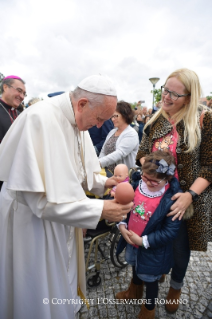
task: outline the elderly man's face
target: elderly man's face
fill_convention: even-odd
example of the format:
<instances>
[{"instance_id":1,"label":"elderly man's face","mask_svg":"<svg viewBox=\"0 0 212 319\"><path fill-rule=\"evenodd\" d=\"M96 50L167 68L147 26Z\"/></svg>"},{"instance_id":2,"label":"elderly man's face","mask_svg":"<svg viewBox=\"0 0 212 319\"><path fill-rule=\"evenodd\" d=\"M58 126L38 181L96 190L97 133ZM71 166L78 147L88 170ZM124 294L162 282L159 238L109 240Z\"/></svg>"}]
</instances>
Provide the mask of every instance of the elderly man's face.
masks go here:
<instances>
[{"instance_id":1,"label":"elderly man's face","mask_svg":"<svg viewBox=\"0 0 212 319\"><path fill-rule=\"evenodd\" d=\"M21 104L24 99L26 91L25 86L22 82L17 79L14 79L11 85L3 85L4 93L3 91L2 97L3 101L9 105L14 108L16 108Z\"/></svg>"},{"instance_id":2,"label":"elderly man's face","mask_svg":"<svg viewBox=\"0 0 212 319\"><path fill-rule=\"evenodd\" d=\"M82 107L78 107L78 111L75 114L77 125L80 131L85 131L94 126L97 126L99 129L103 124L103 123L111 117L115 111L117 103L117 98L115 97L109 96L105 96L104 102L103 105L92 108L89 105L89 103L87 103Z\"/></svg>"}]
</instances>

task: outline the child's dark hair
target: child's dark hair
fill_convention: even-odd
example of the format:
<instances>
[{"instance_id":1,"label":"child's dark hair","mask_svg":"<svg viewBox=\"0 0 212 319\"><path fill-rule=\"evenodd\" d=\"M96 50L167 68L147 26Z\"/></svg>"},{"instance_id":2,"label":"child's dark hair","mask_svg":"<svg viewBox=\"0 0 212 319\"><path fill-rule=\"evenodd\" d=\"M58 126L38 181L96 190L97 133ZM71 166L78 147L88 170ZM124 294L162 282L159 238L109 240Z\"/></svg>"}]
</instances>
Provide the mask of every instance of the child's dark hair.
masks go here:
<instances>
[{"instance_id":1,"label":"child's dark hair","mask_svg":"<svg viewBox=\"0 0 212 319\"><path fill-rule=\"evenodd\" d=\"M162 159L164 159L168 165L169 167L172 163L173 164L175 165L175 161L174 157L171 153L170 151L163 151L159 150L154 152L153 152L146 156L144 164L142 166L142 170L145 171L146 174L153 176L158 179L162 179L165 178L165 180L169 181L172 179L173 175L168 175L165 171L165 173L155 171L159 168L158 162Z\"/></svg>"}]
</instances>

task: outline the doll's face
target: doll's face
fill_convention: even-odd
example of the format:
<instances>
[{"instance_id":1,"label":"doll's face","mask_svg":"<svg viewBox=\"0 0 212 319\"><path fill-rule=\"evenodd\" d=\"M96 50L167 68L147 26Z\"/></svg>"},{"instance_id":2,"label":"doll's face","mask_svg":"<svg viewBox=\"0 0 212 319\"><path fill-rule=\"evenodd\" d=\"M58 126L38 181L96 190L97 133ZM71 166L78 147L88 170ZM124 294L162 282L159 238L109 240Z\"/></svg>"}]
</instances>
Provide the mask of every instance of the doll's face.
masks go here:
<instances>
[{"instance_id":1,"label":"doll's face","mask_svg":"<svg viewBox=\"0 0 212 319\"><path fill-rule=\"evenodd\" d=\"M125 168L125 165L119 164L121 165L117 165L114 170L114 176L115 180L119 183L124 181L128 176L128 170L127 165Z\"/></svg>"}]
</instances>

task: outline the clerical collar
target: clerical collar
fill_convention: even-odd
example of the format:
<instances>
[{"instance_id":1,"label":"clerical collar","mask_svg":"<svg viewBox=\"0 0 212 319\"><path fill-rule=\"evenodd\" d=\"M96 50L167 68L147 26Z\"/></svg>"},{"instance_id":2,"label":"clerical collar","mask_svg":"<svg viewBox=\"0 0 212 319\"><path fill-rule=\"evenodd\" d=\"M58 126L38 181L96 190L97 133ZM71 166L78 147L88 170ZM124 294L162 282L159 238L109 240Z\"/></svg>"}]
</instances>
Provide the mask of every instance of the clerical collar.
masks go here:
<instances>
[{"instance_id":1,"label":"clerical collar","mask_svg":"<svg viewBox=\"0 0 212 319\"><path fill-rule=\"evenodd\" d=\"M12 107L5 102L0 98L0 101L4 106L5 107L8 109L14 110L15 108Z\"/></svg>"}]
</instances>

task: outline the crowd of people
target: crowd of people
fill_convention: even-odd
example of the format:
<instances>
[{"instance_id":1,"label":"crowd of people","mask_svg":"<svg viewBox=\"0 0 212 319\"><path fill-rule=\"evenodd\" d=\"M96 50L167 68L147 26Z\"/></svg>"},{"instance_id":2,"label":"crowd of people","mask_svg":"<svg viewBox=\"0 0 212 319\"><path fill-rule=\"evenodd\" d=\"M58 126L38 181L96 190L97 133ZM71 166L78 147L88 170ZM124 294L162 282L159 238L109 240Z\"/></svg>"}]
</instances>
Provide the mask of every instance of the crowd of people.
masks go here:
<instances>
[{"instance_id":1,"label":"crowd of people","mask_svg":"<svg viewBox=\"0 0 212 319\"><path fill-rule=\"evenodd\" d=\"M0 239L0 307L3 318L26 319L30 318L69 319L78 318L82 299L86 302L85 268L82 229L88 228L95 229L100 219L105 219L116 222L122 235L117 250L118 255L126 246L126 260L132 267L132 279L128 289L117 294L116 299L143 299L143 286L146 285L146 298L152 302L142 305L138 318L155 318L155 300L158 294L158 282L171 270L171 279L165 307L170 314L177 311L191 250L207 251L207 243L212 241L212 186L212 113L209 107L200 104L201 89L199 79L196 73L188 69L180 69L170 73L161 89L161 100L151 111L139 105L133 110L130 104L125 101L117 101L117 94L113 82L107 77L100 75L89 76L81 81L74 90L42 101L32 101L30 107L19 113L18 109L26 96L26 87L23 79L13 75L5 77L2 82L2 95L0 99ZM129 183L127 171L136 166L141 167L133 201L125 205L116 202L115 187L121 182ZM56 297L66 300L74 300L72 304L64 302L59 308L50 301ZM111 200L102 199L106 189L113 189ZM87 190L100 198L91 199L86 196ZM110 173L103 177L102 169ZM43 298L48 298L49 302L44 305Z\"/></svg>"}]
</instances>

